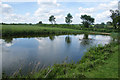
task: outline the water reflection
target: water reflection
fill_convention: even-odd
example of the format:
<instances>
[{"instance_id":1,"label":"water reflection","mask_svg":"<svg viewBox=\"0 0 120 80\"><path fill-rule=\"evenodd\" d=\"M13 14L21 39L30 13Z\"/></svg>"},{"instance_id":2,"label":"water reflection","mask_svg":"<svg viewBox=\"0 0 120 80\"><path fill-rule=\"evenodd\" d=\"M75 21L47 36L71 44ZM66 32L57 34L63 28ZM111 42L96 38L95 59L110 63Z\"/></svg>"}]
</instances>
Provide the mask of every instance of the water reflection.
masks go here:
<instances>
[{"instance_id":1,"label":"water reflection","mask_svg":"<svg viewBox=\"0 0 120 80\"><path fill-rule=\"evenodd\" d=\"M68 44L72 43L70 42L72 41L70 36L69 35L65 37L65 42Z\"/></svg>"},{"instance_id":2,"label":"water reflection","mask_svg":"<svg viewBox=\"0 0 120 80\"><path fill-rule=\"evenodd\" d=\"M1 42L2 46L3 54L2 56L3 58L2 62L4 63L3 66L3 71L7 72L8 75L10 75L14 74L16 70L17 70L21 67L23 75L24 74L26 74L28 72L33 72L33 70L37 71L39 69L44 68L49 65L53 65L55 63L61 63L67 57L69 58L69 62L73 60L75 62L76 62L81 59L81 58L84 54L84 52L86 52L88 48L95 45L102 44L104 45L109 43L111 38L110 36L98 35L94 35L83 34L79 35L68 35L52 36L44 37L26 38L11 38L10 40L7 38L5 39L1 39L2 43ZM5 40L7 39L9 40ZM8 43L9 42L11 43Z\"/></svg>"},{"instance_id":3,"label":"water reflection","mask_svg":"<svg viewBox=\"0 0 120 80\"><path fill-rule=\"evenodd\" d=\"M49 38L52 42L55 38L55 36L49 36Z\"/></svg>"},{"instance_id":4,"label":"water reflection","mask_svg":"<svg viewBox=\"0 0 120 80\"><path fill-rule=\"evenodd\" d=\"M81 39L81 41L80 45L84 46L91 45L89 44L93 42L92 41L95 39L91 38L90 39L88 34L84 34L83 39Z\"/></svg>"},{"instance_id":5,"label":"water reflection","mask_svg":"<svg viewBox=\"0 0 120 80\"><path fill-rule=\"evenodd\" d=\"M83 40L84 39L88 39L89 34L88 36L88 34L84 34Z\"/></svg>"},{"instance_id":6,"label":"water reflection","mask_svg":"<svg viewBox=\"0 0 120 80\"><path fill-rule=\"evenodd\" d=\"M14 38L4 38L5 42L8 43L12 43L13 39Z\"/></svg>"}]
</instances>

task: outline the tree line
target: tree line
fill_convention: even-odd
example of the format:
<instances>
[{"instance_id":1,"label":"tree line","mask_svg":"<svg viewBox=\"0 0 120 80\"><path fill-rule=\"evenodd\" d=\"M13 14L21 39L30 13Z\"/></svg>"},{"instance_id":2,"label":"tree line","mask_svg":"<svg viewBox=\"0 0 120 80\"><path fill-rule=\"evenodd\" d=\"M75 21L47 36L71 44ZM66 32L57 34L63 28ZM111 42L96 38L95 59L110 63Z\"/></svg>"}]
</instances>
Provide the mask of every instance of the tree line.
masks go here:
<instances>
[{"instance_id":1,"label":"tree line","mask_svg":"<svg viewBox=\"0 0 120 80\"><path fill-rule=\"evenodd\" d=\"M85 14L86 15L81 15L81 17L80 17L83 21L82 20L83 25L87 28L89 27L89 25L93 24L95 19L90 16ZM72 23L73 16L72 18L72 16L69 12L65 18L65 22L68 24ZM53 24L56 24L56 20L54 19L56 19L54 15L52 15L49 17L49 21ZM40 23L40 22L39 21L39 23Z\"/></svg>"},{"instance_id":2,"label":"tree line","mask_svg":"<svg viewBox=\"0 0 120 80\"><path fill-rule=\"evenodd\" d=\"M110 17L112 20L112 22L108 21L107 24L109 24L113 25L113 26L115 29L120 28L120 10L110 10L111 14ZM85 14L86 15L81 15L80 19L82 19L82 24L85 26L83 27L89 28L89 26L93 24L95 20L94 18L90 16ZM69 12L65 18L65 22L68 24L72 23L73 16L72 18L72 16ZM49 21L53 24L56 24L56 20L54 19L56 19L54 15L52 15L49 17ZM101 25L106 25L103 23L101 23ZM40 23L42 23L41 21ZM118 27L117 28L117 26L118 26Z\"/></svg>"}]
</instances>

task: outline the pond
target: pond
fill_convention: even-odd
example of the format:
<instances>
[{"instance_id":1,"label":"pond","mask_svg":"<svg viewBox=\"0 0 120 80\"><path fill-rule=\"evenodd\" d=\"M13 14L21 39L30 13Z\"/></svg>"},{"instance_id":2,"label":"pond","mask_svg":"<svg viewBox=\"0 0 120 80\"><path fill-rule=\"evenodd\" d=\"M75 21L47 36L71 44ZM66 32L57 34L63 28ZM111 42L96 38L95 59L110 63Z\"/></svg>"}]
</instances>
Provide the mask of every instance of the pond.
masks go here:
<instances>
[{"instance_id":1,"label":"pond","mask_svg":"<svg viewBox=\"0 0 120 80\"><path fill-rule=\"evenodd\" d=\"M0 45L2 45L2 67L3 72L4 72L8 75L12 75L20 69L21 69L22 72L20 73L25 74L32 72L33 70L36 71L37 71L46 67L52 65L56 63L62 63L66 60L67 64L68 63L72 61L76 63L78 61L79 61L86 51L92 46L96 46L99 44L106 45L104 44L109 44L111 40L111 37L107 35L94 35L81 34L77 35L62 35L56 36L40 37L22 38L13 38L12 40L6 39L0 39ZM66 59L67 57L67 61Z\"/></svg>"}]
</instances>

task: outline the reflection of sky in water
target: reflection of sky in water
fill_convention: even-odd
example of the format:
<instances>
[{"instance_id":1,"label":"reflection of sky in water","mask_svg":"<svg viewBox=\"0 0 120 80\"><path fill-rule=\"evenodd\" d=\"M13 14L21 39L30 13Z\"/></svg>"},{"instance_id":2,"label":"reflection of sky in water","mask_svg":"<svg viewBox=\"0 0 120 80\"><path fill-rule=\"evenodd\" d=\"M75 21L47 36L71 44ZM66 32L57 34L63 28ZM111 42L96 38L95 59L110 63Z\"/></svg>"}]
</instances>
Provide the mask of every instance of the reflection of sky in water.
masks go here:
<instances>
[{"instance_id":1,"label":"reflection of sky in water","mask_svg":"<svg viewBox=\"0 0 120 80\"><path fill-rule=\"evenodd\" d=\"M108 44L111 38L109 36L97 35L89 35L89 38L92 38L92 40L80 40L78 39L82 39L84 35L69 35L70 38L67 38L68 39L70 39L68 44L66 41L67 40L65 40L68 35L60 35L62 36L57 36L53 37L53 40L50 40L50 37L46 37L28 38L19 38L13 39L12 43L7 43L3 40L0 40L1 45L2 43L3 57L3 71L7 71L8 74L15 72L15 70L16 70L21 66L24 71L29 71L36 65L34 64L39 62L40 66L40 67L44 65L50 65L56 63L61 63L68 55L68 59L76 62L82 58L83 54L87 49L88 48L93 45L102 44ZM87 44L84 44L84 42L87 42Z\"/></svg>"},{"instance_id":2,"label":"reflection of sky in water","mask_svg":"<svg viewBox=\"0 0 120 80\"><path fill-rule=\"evenodd\" d=\"M0 39L0 79L2 79L2 39Z\"/></svg>"}]
</instances>

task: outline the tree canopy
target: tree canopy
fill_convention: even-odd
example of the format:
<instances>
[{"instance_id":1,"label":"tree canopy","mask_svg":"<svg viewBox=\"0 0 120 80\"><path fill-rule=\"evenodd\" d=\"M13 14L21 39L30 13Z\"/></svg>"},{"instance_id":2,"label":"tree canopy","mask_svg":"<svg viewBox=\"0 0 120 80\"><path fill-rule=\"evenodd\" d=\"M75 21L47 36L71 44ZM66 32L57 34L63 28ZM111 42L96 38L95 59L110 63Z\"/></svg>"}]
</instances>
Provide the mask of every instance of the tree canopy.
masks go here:
<instances>
[{"instance_id":1,"label":"tree canopy","mask_svg":"<svg viewBox=\"0 0 120 80\"><path fill-rule=\"evenodd\" d=\"M51 15L49 18L49 21L53 24L54 23L55 24L56 23L55 19L57 19L53 16L55 15Z\"/></svg>"},{"instance_id":2,"label":"tree canopy","mask_svg":"<svg viewBox=\"0 0 120 80\"><path fill-rule=\"evenodd\" d=\"M113 27L116 29L118 24L119 28L120 28L120 10L117 10L113 11L115 10L110 10L111 14L110 16L112 20Z\"/></svg>"},{"instance_id":3,"label":"tree canopy","mask_svg":"<svg viewBox=\"0 0 120 80\"><path fill-rule=\"evenodd\" d=\"M73 18L71 14L69 13L68 13L66 18L65 16L65 22L69 24L72 23L72 18Z\"/></svg>"},{"instance_id":4,"label":"tree canopy","mask_svg":"<svg viewBox=\"0 0 120 80\"><path fill-rule=\"evenodd\" d=\"M88 28L89 26L90 25L94 23L94 18L91 17L91 16L84 14L86 15L81 15L81 17L80 17L83 21L82 22L84 26L84 27Z\"/></svg>"}]
</instances>

